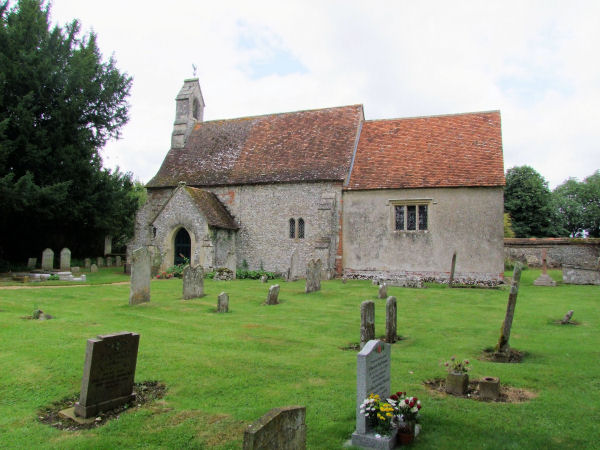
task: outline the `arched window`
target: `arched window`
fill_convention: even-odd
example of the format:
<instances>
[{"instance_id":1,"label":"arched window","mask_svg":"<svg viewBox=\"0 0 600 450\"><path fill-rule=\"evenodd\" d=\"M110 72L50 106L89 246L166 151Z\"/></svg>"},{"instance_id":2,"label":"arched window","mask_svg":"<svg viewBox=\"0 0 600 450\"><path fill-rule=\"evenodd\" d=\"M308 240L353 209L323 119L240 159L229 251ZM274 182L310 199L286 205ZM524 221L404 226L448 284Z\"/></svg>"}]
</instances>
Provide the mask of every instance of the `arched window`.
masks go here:
<instances>
[{"instance_id":1,"label":"arched window","mask_svg":"<svg viewBox=\"0 0 600 450\"><path fill-rule=\"evenodd\" d=\"M305 224L303 219L299 217L298 222L298 238L304 238L305 236Z\"/></svg>"},{"instance_id":2,"label":"arched window","mask_svg":"<svg viewBox=\"0 0 600 450\"><path fill-rule=\"evenodd\" d=\"M295 219L291 218L290 220L289 218L289 237L291 238L295 238Z\"/></svg>"}]
</instances>

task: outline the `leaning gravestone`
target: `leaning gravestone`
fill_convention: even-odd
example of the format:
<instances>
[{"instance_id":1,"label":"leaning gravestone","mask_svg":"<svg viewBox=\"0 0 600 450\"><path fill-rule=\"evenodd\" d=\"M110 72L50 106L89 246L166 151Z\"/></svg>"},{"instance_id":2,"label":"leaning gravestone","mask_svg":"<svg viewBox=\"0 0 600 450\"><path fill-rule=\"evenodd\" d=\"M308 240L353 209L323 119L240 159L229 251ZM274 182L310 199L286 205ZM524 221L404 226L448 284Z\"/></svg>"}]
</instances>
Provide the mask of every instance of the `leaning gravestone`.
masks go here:
<instances>
[{"instance_id":1,"label":"leaning gravestone","mask_svg":"<svg viewBox=\"0 0 600 450\"><path fill-rule=\"evenodd\" d=\"M268 276L266 275L262 275L260 278L261 283L266 283L268 280Z\"/></svg>"},{"instance_id":2,"label":"leaning gravestone","mask_svg":"<svg viewBox=\"0 0 600 450\"><path fill-rule=\"evenodd\" d=\"M294 249L290 257L290 266L288 270L287 279L287 281L294 281L298 279L299 263L299 256L298 249Z\"/></svg>"},{"instance_id":3,"label":"leaning gravestone","mask_svg":"<svg viewBox=\"0 0 600 450\"><path fill-rule=\"evenodd\" d=\"M506 355L510 349L509 342L511 329L514 316L520 281L522 268L521 264L517 262L514 267L512 283L507 304L507 308L504 320L501 329L501 333L497 344L495 350L498 356Z\"/></svg>"},{"instance_id":4,"label":"leaning gravestone","mask_svg":"<svg viewBox=\"0 0 600 450\"><path fill-rule=\"evenodd\" d=\"M85 258L84 261L84 266L86 270L90 270L91 266L91 259L89 258Z\"/></svg>"},{"instance_id":5,"label":"leaning gravestone","mask_svg":"<svg viewBox=\"0 0 600 450\"><path fill-rule=\"evenodd\" d=\"M150 301L151 260L151 256L147 247L142 247L132 251L132 264L130 290L129 305L135 305L141 303Z\"/></svg>"},{"instance_id":6,"label":"leaning gravestone","mask_svg":"<svg viewBox=\"0 0 600 450\"><path fill-rule=\"evenodd\" d=\"M320 259L312 259L307 263L306 280L305 293L308 293L320 290L321 288L321 272L322 264Z\"/></svg>"},{"instance_id":7,"label":"leaning gravestone","mask_svg":"<svg viewBox=\"0 0 600 450\"><path fill-rule=\"evenodd\" d=\"M449 287L453 287L455 272L456 262L457 254L458 253L454 252L452 257L450 274L449 281Z\"/></svg>"},{"instance_id":8,"label":"leaning gravestone","mask_svg":"<svg viewBox=\"0 0 600 450\"><path fill-rule=\"evenodd\" d=\"M96 264L91 264L90 268L90 272L94 273L97 272L98 272L98 268Z\"/></svg>"},{"instance_id":9,"label":"leaning gravestone","mask_svg":"<svg viewBox=\"0 0 600 450\"><path fill-rule=\"evenodd\" d=\"M279 303L278 300L278 296L280 288L281 287L277 284L270 287L269 290L267 298L265 303L268 305L276 305Z\"/></svg>"},{"instance_id":10,"label":"leaning gravestone","mask_svg":"<svg viewBox=\"0 0 600 450\"><path fill-rule=\"evenodd\" d=\"M67 248L63 248L60 253L60 270L63 271L70 271L71 263L71 251Z\"/></svg>"},{"instance_id":11,"label":"leaning gravestone","mask_svg":"<svg viewBox=\"0 0 600 450\"><path fill-rule=\"evenodd\" d=\"M199 298L204 296L204 286L203 282L204 278L204 274L202 266L195 266L187 265L183 271L183 299L186 300L194 298Z\"/></svg>"},{"instance_id":12,"label":"leaning gravestone","mask_svg":"<svg viewBox=\"0 0 600 450\"><path fill-rule=\"evenodd\" d=\"M383 299L387 298L387 285L386 283L382 283L379 287L378 293L378 297L379 299Z\"/></svg>"},{"instance_id":13,"label":"leaning gravestone","mask_svg":"<svg viewBox=\"0 0 600 450\"><path fill-rule=\"evenodd\" d=\"M87 341L84 369L79 400L75 405L74 409L61 411L61 415L74 418L95 418L98 413L112 409L127 403L135 399L133 388L140 334L131 332L123 332L115 334L100 335ZM74 417L69 412L74 412Z\"/></svg>"},{"instance_id":14,"label":"leaning gravestone","mask_svg":"<svg viewBox=\"0 0 600 450\"><path fill-rule=\"evenodd\" d=\"M275 408L247 427L244 433L243 450L273 449L302 450L306 449L306 426L305 422L306 412L306 408L302 406L287 406L289 407Z\"/></svg>"},{"instance_id":15,"label":"leaning gravestone","mask_svg":"<svg viewBox=\"0 0 600 450\"><path fill-rule=\"evenodd\" d=\"M35 268L37 264L37 258L28 258L27 267L29 269L35 269Z\"/></svg>"},{"instance_id":16,"label":"leaning gravestone","mask_svg":"<svg viewBox=\"0 0 600 450\"><path fill-rule=\"evenodd\" d=\"M217 312L220 313L227 313L228 311L229 297L227 293L226 292L222 292L218 297Z\"/></svg>"},{"instance_id":17,"label":"leaning gravestone","mask_svg":"<svg viewBox=\"0 0 600 450\"><path fill-rule=\"evenodd\" d=\"M395 447L397 429L392 428L390 436L384 436L376 437L375 432L370 426L365 415L360 412L360 406L370 394L377 394L382 399L387 399L390 394L391 345L378 340L370 340L357 355L357 380L356 403L356 430L352 436L352 445L359 447L390 449Z\"/></svg>"},{"instance_id":18,"label":"leaning gravestone","mask_svg":"<svg viewBox=\"0 0 600 450\"><path fill-rule=\"evenodd\" d=\"M397 338L397 302L395 297L391 296L386 299L386 335L385 339L387 343L394 343Z\"/></svg>"},{"instance_id":19,"label":"leaning gravestone","mask_svg":"<svg viewBox=\"0 0 600 450\"><path fill-rule=\"evenodd\" d=\"M374 302L370 300L366 300L361 303L361 316L360 339L360 347L361 349L365 346L368 341L375 339L375 306Z\"/></svg>"},{"instance_id":20,"label":"leaning gravestone","mask_svg":"<svg viewBox=\"0 0 600 450\"><path fill-rule=\"evenodd\" d=\"M42 256L42 261L41 266L42 270L53 270L54 254L54 252L50 249L48 248L43 251Z\"/></svg>"}]
</instances>

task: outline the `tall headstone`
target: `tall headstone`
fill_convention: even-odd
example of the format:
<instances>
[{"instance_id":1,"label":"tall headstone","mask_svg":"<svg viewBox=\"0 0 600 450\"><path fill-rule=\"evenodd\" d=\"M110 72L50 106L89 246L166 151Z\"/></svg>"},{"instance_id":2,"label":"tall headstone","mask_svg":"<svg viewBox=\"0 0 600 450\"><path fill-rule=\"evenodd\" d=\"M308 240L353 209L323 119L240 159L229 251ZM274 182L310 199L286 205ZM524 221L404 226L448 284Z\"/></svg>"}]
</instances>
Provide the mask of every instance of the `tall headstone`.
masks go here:
<instances>
[{"instance_id":1,"label":"tall headstone","mask_svg":"<svg viewBox=\"0 0 600 450\"><path fill-rule=\"evenodd\" d=\"M542 274L534 281L534 285L539 286L556 286L556 282L548 275L547 270L547 250L542 248Z\"/></svg>"},{"instance_id":2,"label":"tall headstone","mask_svg":"<svg viewBox=\"0 0 600 450\"><path fill-rule=\"evenodd\" d=\"M90 268L90 272L93 273L94 273L98 272L98 268L96 264L91 264Z\"/></svg>"},{"instance_id":3,"label":"tall headstone","mask_svg":"<svg viewBox=\"0 0 600 450\"><path fill-rule=\"evenodd\" d=\"M386 283L382 283L379 287L378 292L378 297L379 299L383 299L387 298L387 285Z\"/></svg>"},{"instance_id":4,"label":"tall headstone","mask_svg":"<svg viewBox=\"0 0 600 450\"><path fill-rule=\"evenodd\" d=\"M202 266L195 266L187 265L183 271L183 299L186 300L194 298L199 298L204 296L204 274Z\"/></svg>"},{"instance_id":5,"label":"tall headstone","mask_svg":"<svg viewBox=\"0 0 600 450\"><path fill-rule=\"evenodd\" d=\"M142 247L132 251L132 259L131 278L129 304L132 305L150 301L151 260L151 255L147 247Z\"/></svg>"},{"instance_id":6,"label":"tall headstone","mask_svg":"<svg viewBox=\"0 0 600 450\"><path fill-rule=\"evenodd\" d=\"M104 253L104 255L108 255L108 254L112 253L112 236L105 236Z\"/></svg>"},{"instance_id":7,"label":"tall headstone","mask_svg":"<svg viewBox=\"0 0 600 450\"><path fill-rule=\"evenodd\" d=\"M454 282L455 271L457 254L454 251L452 258L450 275L449 282L449 286L452 287Z\"/></svg>"},{"instance_id":8,"label":"tall headstone","mask_svg":"<svg viewBox=\"0 0 600 450\"><path fill-rule=\"evenodd\" d=\"M288 270L287 281L294 281L298 279L299 275L299 256L298 249L294 249L290 257L290 266Z\"/></svg>"},{"instance_id":9,"label":"tall headstone","mask_svg":"<svg viewBox=\"0 0 600 450\"><path fill-rule=\"evenodd\" d=\"M386 301L386 336L385 340L389 343L395 343L397 336L397 302L395 296L389 296Z\"/></svg>"},{"instance_id":10,"label":"tall headstone","mask_svg":"<svg viewBox=\"0 0 600 450\"><path fill-rule=\"evenodd\" d=\"M100 267L104 267L104 261L103 257L97 257L97 265L100 269Z\"/></svg>"},{"instance_id":11,"label":"tall headstone","mask_svg":"<svg viewBox=\"0 0 600 450\"><path fill-rule=\"evenodd\" d=\"M117 255L115 258L115 264L117 267L121 267L122 263L122 259L121 256Z\"/></svg>"},{"instance_id":12,"label":"tall headstone","mask_svg":"<svg viewBox=\"0 0 600 450\"><path fill-rule=\"evenodd\" d=\"M35 269L37 264L37 258L28 258L27 267L29 269Z\"/></svg>"},{"instance_id":13,"label":"tall headstone","mask_svg":"<svg viewBox=\"0 0 600 450\"><path fill-rule=\"evenodd\" d=\"M308 293L320 290L321 288L321 274L322 264L320 259L310 259L307 265L305 293Z\"/></svg>"},{"instance_id":14,"label":"tall headstone","mask_svg":"<svg viewBox=\"0 0 600 450\"><path fill-rule=\"evenodd\" d=\"M366 300L361 303L361 316L360 339L360 347L362 350L368 341L375 339L375 303L370 300Z\"/></svg>"},{"instance_id":15,"label":"tall headstone","mask_svg":"<svg viewBox=\"0 0 600 450\"><path fill-rule=\"evenodd\" d=\"M115 334L100 335L96 338L88 339L87 343L83 376L79 401L75 405L74 412L76 416L84 418L95 417L99 412L109 410L135 399L133 388L140 334L131 332L123 332Z\"/></svg>"},{"instance_id":16,"label":"tall headstone","mask_svg":"<svg viewBox=\"0 0 600 450\"><path fill-rule=\"evenodd\" d=\"M389 398L390 392L391 346L379 340L370 340L357 355L357 378L356 401L356 430L352 436L352 445L360 447L385 448L395 448L395 429L391 429L393 435L388 439L376 438L374 431L370 428L366 416L360 412L360 406L370 394L377 394L383 399Z\"/></svg>"},{"instance_id":17,"label":"tall headstone","mask_svg":"<svg viewBox=\"0 0 600 450\"><path fill-rule=\"evenodd\" d=\"M42 264L41 266L42 270L53 270L54 256L54 252L50 249L48 248L43 251L42 256Z\"/></svg>"},{"instance_id":18,"label":"tall headstone","mask_svg":"<svg viewBox=\"0 0 600 450\"><path fill-rule=\"evenodd\" d=\"M278 299L279 289L280 291L280 287L277 283L277 285L272 285L269 289L269 290L265 304L269 305L276 305L279 303Z\"/></svg>"},{"instance_id":19,"label":"tall headstone","mask_svg":"<svg viewBox=\"0 0 600 450\"><path fill-rule=\"evenodd\" d=\"M227 313L228 311L229 297L227 293L226 292L222 292L218 297L217 312L220 313Z\"/></svg>"},{"instance_id":20,"label":"tall headstone","mask_svg":"<svg viewBox=\"0 0 600 450\"><path fill-rule=\"evenodd\" d=\"M60 270L63 271L70 271L71 263L71 251L67 248L63 248L60 253Z\"/></svg>"},{"instance_id":21,"label":"tall headstone","mask_svg":"<svg viewBox=\"0 0 600 450\"><path fill-rule=\"evenodd\" d=\"M91 266L91 259L89 258L85 258L84 261L84 265L85 269L90 270Z\"/></svg>"},{"instance_id":22,"label":"tall headstone","mask_svg":"<svg viewBox=\"0 0 600 450\"><path fill-rule=\"evenodd\" d=\"M111 256L107 256L106 259L106 266L108 267L112 267L113 260Z\"/></svg>"},{"instance_id":23,"label":"tall headstone","mask_svg":"<svg viewBox=\"0 0 600 450\"><path fill-rule=\"evenodd\" d=\"M510 335L518 293L522 267L520 263L516 262L513 273L513 279L507 304L507 308L504 321L503 322L499 339L495 349L499 353L505 353L510 349L509 342Z\"/></svg>"}]
</instances>

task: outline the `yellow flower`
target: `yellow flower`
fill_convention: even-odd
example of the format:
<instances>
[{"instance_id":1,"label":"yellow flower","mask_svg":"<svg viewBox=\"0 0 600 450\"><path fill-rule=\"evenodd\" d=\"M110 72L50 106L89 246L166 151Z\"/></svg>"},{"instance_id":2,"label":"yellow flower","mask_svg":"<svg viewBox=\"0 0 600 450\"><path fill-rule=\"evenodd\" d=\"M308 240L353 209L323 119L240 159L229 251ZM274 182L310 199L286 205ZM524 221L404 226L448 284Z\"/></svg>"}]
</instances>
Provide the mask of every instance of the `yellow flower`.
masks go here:
<instances>
[{"instance_id":1,"label":"yellow flower","mask_svg":"<svg viewBox=\"0 0 600 450\"><path fill-rule=\"evenodd\" d=\"M391 417L392 417L392 415L389 411L388 413L387 411L386 416Z\"/></svg>"}]
</instances>

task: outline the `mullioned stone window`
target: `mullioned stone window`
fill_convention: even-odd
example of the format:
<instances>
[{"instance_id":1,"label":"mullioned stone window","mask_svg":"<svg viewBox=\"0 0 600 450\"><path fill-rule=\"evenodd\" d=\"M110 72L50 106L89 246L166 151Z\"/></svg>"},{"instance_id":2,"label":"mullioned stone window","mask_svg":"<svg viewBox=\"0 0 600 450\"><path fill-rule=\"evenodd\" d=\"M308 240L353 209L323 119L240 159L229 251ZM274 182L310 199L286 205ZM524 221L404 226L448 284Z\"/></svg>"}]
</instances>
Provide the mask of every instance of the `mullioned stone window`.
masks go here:
<instances>
[{"instance_id":1,"label":"mullioned stone window","mask_svg":"<svg viewBox=\"0 0 600 450\"><path fill-rule=\"evenodd\" d=\"M424 200L422 201L392 201L391 203L393 207L393 225L395 231L427 231L429 228L429 201Z\"/></svg>"},{"instance_id":2,"label":"mullioned stone window","mask_svg":"<svg viewBox=\"0 0 600 450\"><path fill-rule=\"evenodd\" d=\"M303 239L305 236L305 222L303 218L299 218L297 222L294 218L289 218L289 237L292 239L296 238ZM297 223L297 228L295 227Z\"/></svg>"}]
</instances>

